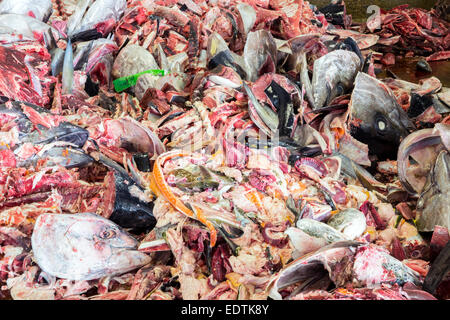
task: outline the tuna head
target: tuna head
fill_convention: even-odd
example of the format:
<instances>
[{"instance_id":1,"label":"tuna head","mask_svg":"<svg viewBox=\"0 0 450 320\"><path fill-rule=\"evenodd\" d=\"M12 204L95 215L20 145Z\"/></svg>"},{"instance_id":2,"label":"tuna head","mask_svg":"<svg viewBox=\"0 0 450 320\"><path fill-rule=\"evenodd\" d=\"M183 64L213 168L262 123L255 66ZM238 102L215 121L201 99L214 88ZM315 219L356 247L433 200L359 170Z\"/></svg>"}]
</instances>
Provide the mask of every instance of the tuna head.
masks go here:
<instances>
[{"instance_id":1,"label":"tuna head","mask_svg":"<svg viewBox=\"0 0 450 320\"><path fill-rule=\"evenodd\" d=\"M82 213L78 214L41 214L36 221L31 239L34 258L42 270L56 277L73 280L88 280L125 273L148 263L151 259L146 255L136 250L138 243L135 239L111 221L100 216L90 213Z\"/></svg>"},{"instance_id":2,"label":"tuna head","mask_svg":"<svg viewBox=\"0 0 450 320\"><path fill-rule=\"evenodd\" d=\"M391 90L382 82L364 73L359 72L355 80L355 87L352 93L350 105L351 105L351 120L352 135L361 142L368 144L370 152L380 156L394 158L401 140L407 136L411 130L415 129L414 125L408 117L406 113L397 102Z\"/></svg>"},{"instance_id":3,"label":"tuna head","mask_svg":"<svg viewBox=\"0 0 450 320\"><path fill-rule=\"evenodd\" d=\"M450 200L449 196L450 192L450 155L448 151L441 151L437 158L433 168L429 174L423 190L417 204L417 208L420 215L417 221L417 226L419 231L433 231L436 225L442 226L446 228L450 228Z\"/></svg>"},{"instance_id":4,"label":"tuna head","mask_svg":"<svg viewBox=\"0 0 450 320\"><path fill-rule=\"evenodd\" d=\"M318 109L327 105L336 97L343 94L352 87L356 75L361 66L360 60L357 54L351 51L343 50L335 50L314 61L312 85L314 102L314 106Z\"/></svg>"}]
</instances>

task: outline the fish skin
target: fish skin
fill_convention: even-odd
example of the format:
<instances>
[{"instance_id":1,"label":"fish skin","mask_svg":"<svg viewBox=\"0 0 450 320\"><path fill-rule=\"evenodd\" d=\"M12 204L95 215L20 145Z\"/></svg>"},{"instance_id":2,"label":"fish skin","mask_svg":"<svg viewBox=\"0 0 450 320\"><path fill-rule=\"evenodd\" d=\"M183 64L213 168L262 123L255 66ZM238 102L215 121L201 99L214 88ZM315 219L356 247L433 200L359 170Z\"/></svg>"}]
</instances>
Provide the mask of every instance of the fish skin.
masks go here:
<instances>
[{"instance_id":1,"label":"fish skin","mask_svg":"<svg viewBox=\"0 0 450 320\"><path fill-rule=\"evenodd\" d=\"M36 221L31 239L34 258L41 269L49 274L60 278L72 280L89 280L96 279L106 276L111 276L125 273L146 264L150 261L150 257L136 250L138 242L126 232L109 220L91 213L81 213L77 214L41 214Z\"/></svg>"},{"instance_id":2,"label":"fish skin","mask_svg":"<svg viewBox=\"0 0 450 320\"><path fill-rule=\"evenodd\" d=\"M390 158L395 158L399 144L415 127L413 123L408 117L405 111L401 108L391 90L382 82L364 73L359 72L355 80L355 87L352 93L350 102L351 118L351 133L353 137L369 146L369 152L379 155L381 157L394 155Z\"/></svg>"},{"instance_id":3,"label":"fish skin","mask_svg":"<svg viewBox=\"0 0 450 320\"><path fill-rule=\"evenodd\" d=\"M60 74L62 70L65 53L66 52L62 49L58 47L55 47L51 52L51 64L52 76L56 76Z\"/></svg>"},{"instance_id":4,"label":"fish skin","mask_svg":"<svg viewBox=\"0 0 450 320\"><path fill-rule=\"evenodd\" d=\"M94 159L87 154L81 149L77 148L73 148L71 144L67 145L57 145L57 143L53 143L55 145L49 144L49 148L42 152L42 151L28 159L22 162L18 162L18 166L25 167L36 166L39 160L43 159L47 159L47 166L54 166L58 165L63 166L68 169L74 168L78 168L86 166L95 161Z\"/></svg>"},{"instance_id":5,"label":"fish skin","mask_svg":"<svg viewBox=\"0 0 450 320\"><path fill-rule=\"evenodd\" d=\"M352 87L356 75L361 68L361 61L357 54L351 51L345 50L335 50L314 61L313 72L312 87L313 91L314 103L315 108L321 108L327 105L336 97Z\"/></svg>"},{"instance_id":6,"label":"fish skin","mask_svg":"<svg viewBox=\"0 0 450 320\"><path fill-rule=\"evenodd\" d=\"M110 220L122 227L137 233L143 231L148 232L153 229L157 221L153 214L154 203L141 200L144 196L144 191L128 176L114 169L115 200L114 203L113 211L110 217Z\"/></svg>"},{"instance_id":7,"label":"fish skin","mask_svg":"<svg viewBox=\"0 0 450 320\"><path fill-rule=\"evenodd\" d=\"M439 153L434 166L427 178L427 180L417 203L417 209L419 216L416 223L418 230L422 232L433 231L435 226L438 225L450 229L450 155L448 151L444 150Z\"/></svg>"},{"instance_id":8,"label":"fish skin","mask_svg":"<svg viewBox=\"0 0 450 320\"><path fill-rule=\"evenodd\" d=\"M316 108L312 84L310 78L309 78L307 62L306 53L302 51L301 55L300 60L299 66L300 64L300 79L303 86L305 90L306 96L306 97L312 108L314 111Z\"/></svg>"},{"instance_id":9,"label":"fish skin","mask_svg":"<svg viewBox=\"0 0 450 320\"><path fill-rule=\"evenodd\" d=\"M74 72L73 59L73 52L72 45L70 39L69 40L66 49L64 57L64 59L62 71L62 93L65 94L71 94L73 89L73 80L74 80L73 76Z\"/></svg>"}]
</instances>

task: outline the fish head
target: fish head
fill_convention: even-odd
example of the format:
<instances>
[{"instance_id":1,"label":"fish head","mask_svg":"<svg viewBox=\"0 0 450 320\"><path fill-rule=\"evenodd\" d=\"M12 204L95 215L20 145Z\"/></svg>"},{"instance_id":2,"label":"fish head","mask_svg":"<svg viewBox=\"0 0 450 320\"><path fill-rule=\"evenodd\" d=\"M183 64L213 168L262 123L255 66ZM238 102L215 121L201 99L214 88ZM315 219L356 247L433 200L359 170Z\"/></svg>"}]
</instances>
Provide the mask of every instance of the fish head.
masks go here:
<instances>
[{"instance_id":1,"label":"fish head","mask_svg":"<svg viewBox=\"0 0 450 320\"><path fill-rule=\"evenodd\" d=\"M333 99L343 94L352 87L355 77L361 66L360 60L357 54L351 51L345 50L335 50L324 55L314 61L313 68L312 88L313 92L314 104L316 108L321 108L330 104Z\"/></svg>"},{"instance_id":2,"label":"fish head","mask_svg":"<svg viewBox=\"0 0 450 320\"><path fill-rule=\"evenodd\" d=\"M417 205L418 216L417 221L417 227L419 231L433 231L435 226L438 225L446 228L450 228L450 200L448 196L450 192L450 155L447 150L443 150L439 154L433 167L428 176L424 187L420 195Z\"/></svg>"},{"instance_id":3,"label":"fish head","mask_svg":"<svg viewBox=\"0 0 450 320\"><path fill-rule=\"evenodd\" d=\"M355 80L355 87L352 93L350 104L351 116L351 134L358 140L369 145L369 151L382 157L387 156L394 158L401 140L407 136L415 127L404 110L400 106L396 100L391 90L382 82L364 73L359 72Z\"/></svg>"},{"instance_id":4,"label":"fish head","mask_svg":"<svg viewBox=\"0 0 450 320\"><path fill-rule=\"evenodd\" d=\"M420 283L418 274L413 270L397 259L390 255L388 251L384 248L373 244L358 246L354 257L353 270L354 280L361 286L371 288L376 287L384 283L393 284L397 284L401 286L408 282L418 285Z\"/></svg>"},{"instance_id":5,"label":"fish head","mask_svg":"<svg viewBox=\"0 0 450 320\"><path fill-rule=\"evenodd\" d=\"M352 263L355 250L361 243L353 241L340 241L328 245L297 259L290 263L273 277L270 281L267 287L269 297L276 300L283 299L279 291L292 285L300 283L300 287L316 282L324 277L329 277L335 282L337 270L335 266L342 265L339 270L346 270L346 264ZM344 272L341 272L341 276L344 276Z\"/></svg>"},{"instance_id":6,"label":"fish head","mask_svg":"<svg viewBox=\"0 0 450 320\"><path fill-rule=\"evenodd\" d=\"M37 264L46 272L57 277L75 280L85 280L96 279L108 275L120 274L136 268L149 262L149 257L135 250L138 244L137 240L111 221L95 214L89 213L82 213L78 214L41 214L36 221L31 239L33 252Z\"/></svg>"}]
</instances>

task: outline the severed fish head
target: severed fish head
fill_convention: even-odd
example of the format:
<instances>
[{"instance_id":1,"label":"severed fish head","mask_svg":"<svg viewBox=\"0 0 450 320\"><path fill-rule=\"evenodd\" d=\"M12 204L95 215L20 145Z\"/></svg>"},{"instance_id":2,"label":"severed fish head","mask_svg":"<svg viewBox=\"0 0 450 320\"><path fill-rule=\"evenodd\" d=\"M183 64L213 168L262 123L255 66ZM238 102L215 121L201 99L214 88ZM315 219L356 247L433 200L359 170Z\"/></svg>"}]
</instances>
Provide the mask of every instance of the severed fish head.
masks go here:
<instances>
[{"instance_id":1,"label":"severed fish head","mask_svg":"<svg viewBox=\"0 0 450 320\"><path fill-rule=\"evenodd\" d=\"M336 97L344 94L347 90L351 88L356 75L361 68L361 63L360 59L356 53L348 50L335 50L314 61L312 85L315 108L320 108L326 106Z\"/></svg>"},{"instance_id":2,"label":"severed fish head","mask_svg":"<svg viewBox=\"0 0 450 320\"><path fill-rule=\"evenodd\" d=\"M417 226L419 231L433 231L436 225L442 226L446 228L450 228L450 200L449 196L450 192L450 153L446 150L440 151L433 168L429 174L417 204L417 209L419 213L419 216L417 220Z\"/></svg>"},{"instance_id":3,"label":"severed fish head","mask_svg":"<svg viewBox=\"0 0 450 320\"><path fill-rule=\"evenodd\" d=\"M351 108L351 134L358 140L369 145L369 151L382 157L389 157L394 158L401 140L407 136L411 130L415 129L413 122L409 119L406 113L400 106L396 100L392 92L385 84L373 77L361 72L359 72L355 80L355 87L352 93L350 104Z\"/></svg>"},{"instance_id":4,"label":"severed fish head","mask_svg":"<svg viewBox=\"0 0 450 320\"><path fill-rule=\"evenodd\" d=\"M36 221L31 239L34 258L40 268L49 274L61 278L75 280L88 280L125 273L146 264L150 261L150 257L136 250L138 242L121 228L109 220L91 213L81 213L77 214L41 214Z\"/></svg>"}]
</instances>

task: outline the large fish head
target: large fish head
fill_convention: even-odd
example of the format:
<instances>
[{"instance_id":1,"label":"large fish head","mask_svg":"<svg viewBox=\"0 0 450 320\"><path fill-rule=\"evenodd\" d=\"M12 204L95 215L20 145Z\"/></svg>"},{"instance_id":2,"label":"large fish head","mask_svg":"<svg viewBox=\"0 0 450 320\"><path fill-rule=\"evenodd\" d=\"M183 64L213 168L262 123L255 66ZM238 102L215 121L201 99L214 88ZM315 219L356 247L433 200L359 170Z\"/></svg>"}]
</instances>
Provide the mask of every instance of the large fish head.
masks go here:
<instances>
[{"instance_id":1,"label":"large fish head","mask_svg":"<svg viewBox=\"0 0 450 320\"><path fill-rule=\"evenodd\" d=\"M74 280L89 280L111 275L120 274L132 270L149 262L150 258L146 255L136 250L138 243L135 239L111 221L100 216L90 213L82 213L78 214L41 214L36 221L31 239L34 257L38 265L46 272L57 277Z\"/></svg>"},{"instance_id":2,"label":"large fish head","mask_svg":"<svg viewBox=\"0 0 450 320\"><path fill-rule=\"evenodd\" d=\"M381 158L386 157L395 158L398 147L402 139L406 137L415 127L405 112L397 102L391 90L382 82L364 73L359 72L355 80L355 87L352 94L350 104L352 121L351 122L352 129L351 130L353 136L358 140L369 145L369 152L376 154Z\"/></svg>"},{"instance_id":3,"label":"large fish head","mask_svg":"<svg viewBox=\"0 0 450 320\"><path fill-rule=\"evenodd\" d=\"M330 104L333 99L343 94L352 87L355 77L361 66L361 62L357 54L351 51L343 50L335 50L319 58L314 61L312 85L314 102L315 108L321 108Z\"/></svg>"},{"instance_id":4,"label":"large fish head","mask_svg":"<svg viewBox=\"0 0 450 320\"><path fill-rule=\"evenodd\" d=\"M417 226L419 231L433 231L436 225L442 226L446 228L450 228L450 200L448 196L450 193L450 153L446 150L440 151L433 168L429 174L423 190L417 203L417 209L419 213L417 220Z\"/></svg>"},{"instance_id":5,"label":"large fish head","mask_svg":"<svg viewBox=\"0 0 450 320\"><path fill-rule=\"evenodd\" d=\"M300 283L300 287L306 286L325 277L329 276L333 281L336 277L334 274L335 266L339 264L344 264L351 263L355 251L354 247L360 246L360 242L350 241L340 241L328 245L295 260L288 265L271 279L267 287L268 293L272 299L281 300L282 297L279 291L292 285ZM345 270L345 267L339 270Z\"/></svg>"}]
</instances>

